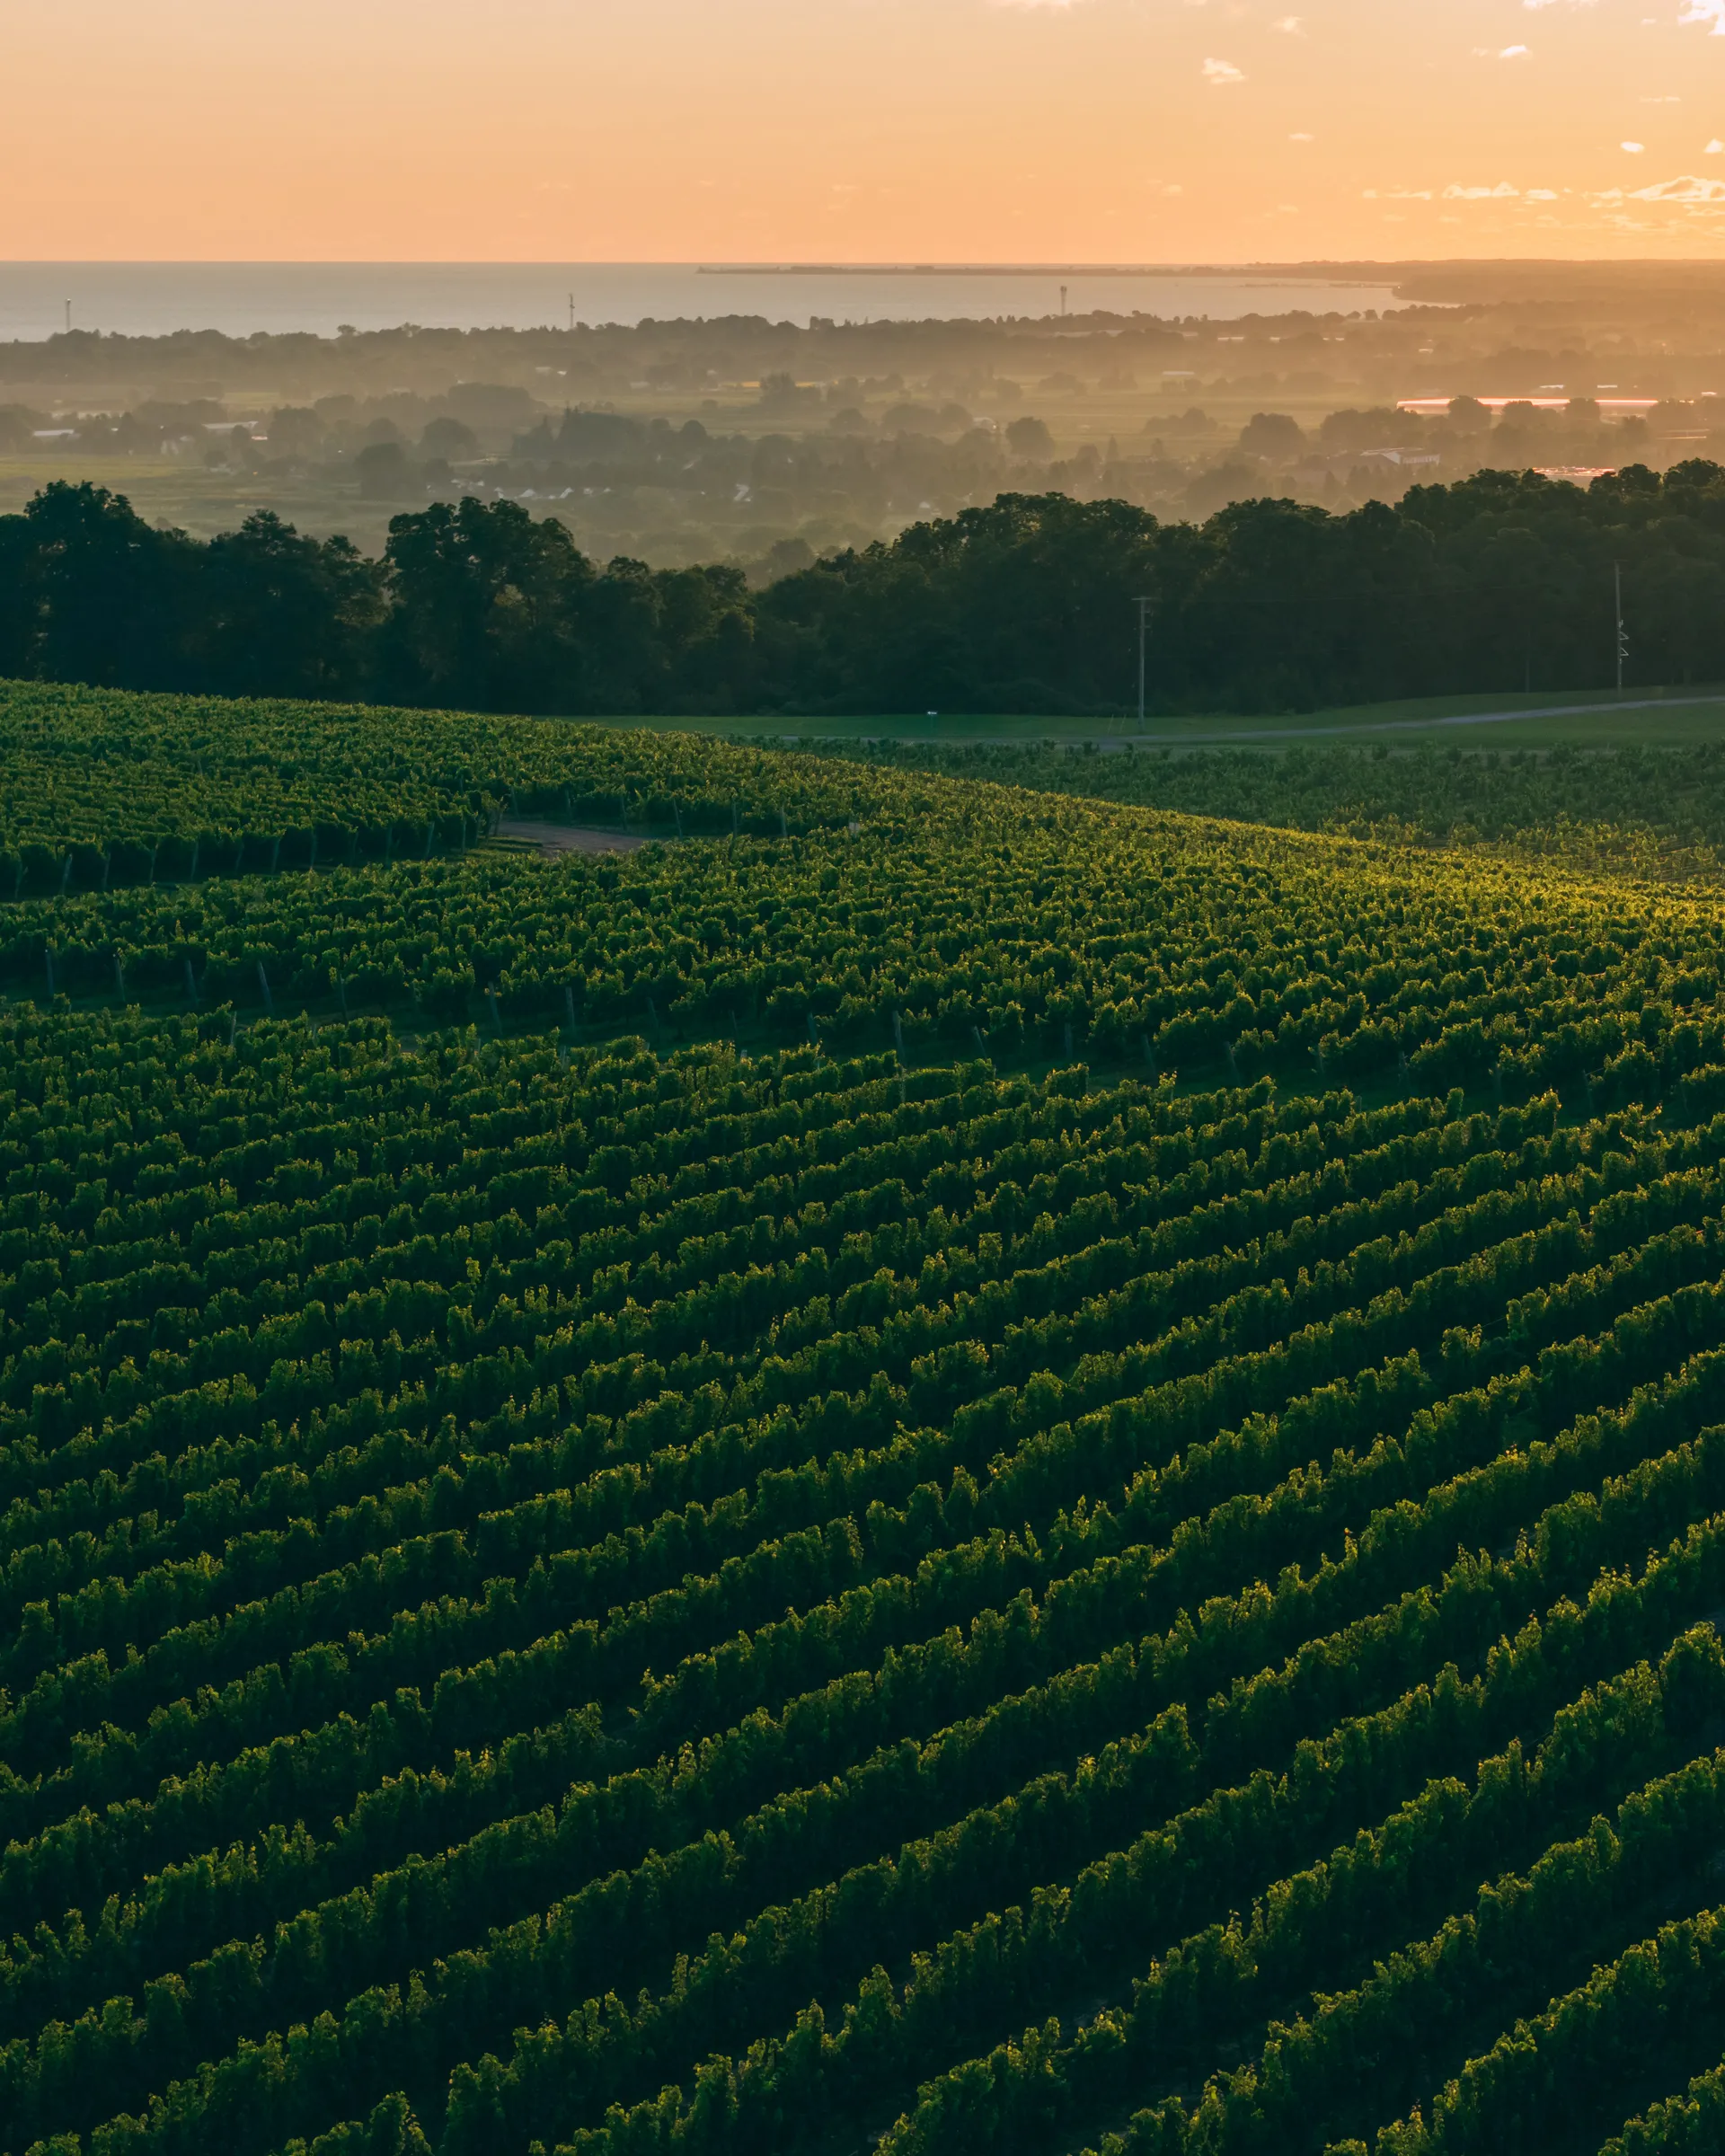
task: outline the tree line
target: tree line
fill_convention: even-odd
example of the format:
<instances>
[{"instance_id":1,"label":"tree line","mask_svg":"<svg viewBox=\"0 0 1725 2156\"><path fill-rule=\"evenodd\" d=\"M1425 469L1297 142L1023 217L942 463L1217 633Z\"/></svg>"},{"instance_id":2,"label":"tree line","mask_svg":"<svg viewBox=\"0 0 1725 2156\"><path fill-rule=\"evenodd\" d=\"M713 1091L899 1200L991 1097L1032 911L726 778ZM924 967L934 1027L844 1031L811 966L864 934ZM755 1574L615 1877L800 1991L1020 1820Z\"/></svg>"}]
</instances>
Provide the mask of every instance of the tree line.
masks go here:
<instances>
[{"instance_id":1,"label":"tree line","mask_svg":"<svg viewBox=\"0 0 1725 2156\"><path fill-rule=\"evenodd\" d=\"M1632 683L1718 680L1725 667L1725 471L1692 459L1661 475L1633 465L1581 489L1530 473L1490 473L1338 516L1282 499L1236 502L1203 525L1165 524L1127 502L1012 494L818 563L756 592L735 564L656 570L629 559L591 562L561 524L508 500L442 502L393 518L384 557L372 561L343 538L311 539L266 510L208 543L151 526L104 488L56 482L0 526L0 676L238 695L294 695L548 713L1078 712L1121 716L1137 703L1138 596L1151 600L1147 676L1152 710L1268 710L1441 693L1606 687L1615 672L1614 571L1622 569Z\"/></svg>"}]
</instances>

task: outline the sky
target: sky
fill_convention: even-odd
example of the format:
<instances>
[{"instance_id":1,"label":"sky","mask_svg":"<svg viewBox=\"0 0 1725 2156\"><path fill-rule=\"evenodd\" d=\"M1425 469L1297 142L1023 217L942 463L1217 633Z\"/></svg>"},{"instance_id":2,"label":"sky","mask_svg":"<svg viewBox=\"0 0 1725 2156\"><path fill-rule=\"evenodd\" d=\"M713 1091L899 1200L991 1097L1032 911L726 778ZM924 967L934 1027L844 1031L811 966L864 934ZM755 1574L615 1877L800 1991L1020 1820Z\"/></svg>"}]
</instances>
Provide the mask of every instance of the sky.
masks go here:
<instances>
[{"instance_id":1,"label":"sky","mask_svg":"<svg viewBox=\"0 0 1725 2156\"><path fill-rule=\"evenodd\" d=\"M1485 256L1710 255L1725 252L1725 0L0 0L0 75L8 87L0 145L0 260L1230 262Z\"/></svg>"}]
</instances>

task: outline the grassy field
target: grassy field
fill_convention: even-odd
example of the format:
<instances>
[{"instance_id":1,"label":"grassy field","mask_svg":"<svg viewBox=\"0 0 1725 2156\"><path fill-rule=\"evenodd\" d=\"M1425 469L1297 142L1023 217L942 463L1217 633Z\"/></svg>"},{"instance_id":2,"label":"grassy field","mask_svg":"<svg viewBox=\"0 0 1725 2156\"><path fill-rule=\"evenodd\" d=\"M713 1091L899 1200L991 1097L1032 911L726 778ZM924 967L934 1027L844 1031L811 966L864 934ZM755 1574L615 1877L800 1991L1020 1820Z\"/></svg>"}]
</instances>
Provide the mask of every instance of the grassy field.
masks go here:
<instances>
[{"instance_id":1,"label":"grassy field","mask_svg":"<svg viewBox=\"0 0 1725 2156\"><path fill-rule=\"evenodd\" d=\"M1725 738L1725 690L1686 688L1553 693L1540 694L1432 698L1277 716L1192 715L1151 718L1141 733L1134 722L1039 716L870 716L827 718L624 718L603 724L748 738L1023 743L1041 741L1182 748L1227 745L1273 747L1305 740L1381 739L1392 747L1439 739L1466 747L1688 746Z\"/></svg>"}]
</instances>

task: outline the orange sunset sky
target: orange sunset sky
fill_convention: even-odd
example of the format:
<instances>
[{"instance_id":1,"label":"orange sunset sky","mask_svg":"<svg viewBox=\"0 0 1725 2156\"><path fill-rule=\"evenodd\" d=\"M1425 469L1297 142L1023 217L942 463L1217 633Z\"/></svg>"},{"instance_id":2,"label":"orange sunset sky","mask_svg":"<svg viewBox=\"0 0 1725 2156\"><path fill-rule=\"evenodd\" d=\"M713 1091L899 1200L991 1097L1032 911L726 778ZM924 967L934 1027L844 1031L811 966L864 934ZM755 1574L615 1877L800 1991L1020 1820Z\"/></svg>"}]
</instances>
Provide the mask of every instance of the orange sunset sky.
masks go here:
<instances>
[{"instance_id":1,"label":"orange sunset sky","mask_svg":"<svg viewBox=\"0 0 1725 2156\"><path fill-rule=\"evenodd\" d=\"M1725 249L1725 0L6 0L0 20L7 113L0 138L0 259L1225 261L1488 254L1704 254Z\"/></svg>"}]
</instances>

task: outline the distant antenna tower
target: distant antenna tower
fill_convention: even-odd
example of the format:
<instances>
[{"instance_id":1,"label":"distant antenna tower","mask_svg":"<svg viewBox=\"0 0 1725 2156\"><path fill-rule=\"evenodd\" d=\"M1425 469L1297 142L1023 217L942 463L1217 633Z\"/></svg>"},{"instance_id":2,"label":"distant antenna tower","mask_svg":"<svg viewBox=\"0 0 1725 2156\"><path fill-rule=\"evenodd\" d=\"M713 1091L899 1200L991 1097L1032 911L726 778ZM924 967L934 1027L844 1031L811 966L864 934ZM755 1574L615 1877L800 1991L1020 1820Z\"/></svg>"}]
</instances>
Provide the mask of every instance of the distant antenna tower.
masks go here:
<instances>
[{"instance_id":1,"label":"distant antenna tower","mask_svg":"<svg viewBox=\"0 0 1725 2156\"><path fill-rule=\"evenodd\" d=\"M1060 287L1060 310L1062 317L1066 315L1067 309L1067 293L1068 287L1063 284Z\"/></svg>"},{"instance_id":2,"label":"distant antenna tower","mask_svg":"<svg viewBox=\"0 0 1725 2156\"><path fill-rule=\"evenodd\" d=\"M69 333L72 326L72 300L68 297L64 301L65 312L65 324L66 332Z\"/></svg>"},{"instance_id":3,"label":"distant antenna tower","mask_svg":"<svg viewBox=\"0 0 1725 2156\"><path fill-rule=\"evenodd\" d=\"M575 326L575 296L572 292L568 295L569 314L569 326L571 333Z\"/></svg>"},{"instance_id":4,"label":"distant antenna tower","mask_svg":"<svg viewBox=\"0 0 1725 2156\"><path fill-rule=\"evenodd\" d=\"M1615 605L1615 680L1617 692L1621 693L1624 685L1624 668L1629 649L1629 642L1623 608L1621 564L1614 564Z\"/></svg>"}]
</instances>

